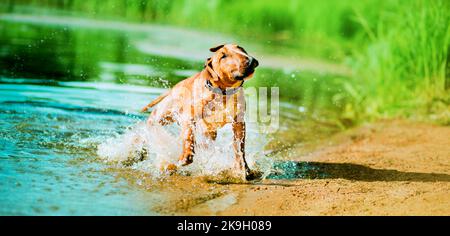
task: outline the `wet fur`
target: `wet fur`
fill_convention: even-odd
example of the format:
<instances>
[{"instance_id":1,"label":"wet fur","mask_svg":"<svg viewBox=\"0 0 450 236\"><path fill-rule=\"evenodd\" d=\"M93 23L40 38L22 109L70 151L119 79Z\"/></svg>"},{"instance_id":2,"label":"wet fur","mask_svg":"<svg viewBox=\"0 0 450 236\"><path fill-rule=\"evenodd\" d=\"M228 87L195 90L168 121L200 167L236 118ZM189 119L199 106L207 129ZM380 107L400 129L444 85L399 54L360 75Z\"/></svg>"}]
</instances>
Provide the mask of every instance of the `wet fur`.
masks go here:
<instances>
[{"instance_id":1,"label":"wet fur","mask_svg":"<svg viewBox=\"0 0 450 236\"><path fill-rule=\"evenodd\" d=\"M209 50L215 54L206 60L204 70L178 83L169 91L160 96L142 109L144 111L155 106L147 121L148 125L166 125L176 121L182 127L181 136L183 143L183 150L177 164L173 163L165 167L169 171L175 171L180 166L188 165L193 162L195 152L194 147L195 138L194 129L200 129L204 136L211 140L216 140L217 130L227 124L231 123L233 132L233 146L235 158L235 169L247 179L254 179L257 175L250 170L245 159L245 123L244 119L245 109L245 101L243 88L231 95L224 95L213 92L204 85L209 81L213 87L223 90L230 88L239 88L245 80L251 78L255 69L258 65L258 61L249 55L243 48L233 44L217 46Z\"/></svg>"}]
</instances>

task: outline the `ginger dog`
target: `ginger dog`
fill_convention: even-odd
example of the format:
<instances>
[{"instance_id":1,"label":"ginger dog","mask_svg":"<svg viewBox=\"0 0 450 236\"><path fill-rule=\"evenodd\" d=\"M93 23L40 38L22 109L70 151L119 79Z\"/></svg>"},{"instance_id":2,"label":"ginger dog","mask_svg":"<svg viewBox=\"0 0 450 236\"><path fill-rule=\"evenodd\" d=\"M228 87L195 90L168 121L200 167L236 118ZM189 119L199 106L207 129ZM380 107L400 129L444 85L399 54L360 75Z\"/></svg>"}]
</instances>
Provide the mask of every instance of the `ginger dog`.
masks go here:
<instances>
[{"instance_id":1,"label":"ginger dog","mask_svg":"<svg viewBox=\"0 0 450 236\"><path fill-rule=\"evenodd\" d=\"M166 168L170 171L175 171L178 166L185 166L193 162L195 152L194 148L196 140L194 132L197 128L207 139L216 140L217 130L227 124L231 123L233 132L233 146L235 158L235 168L243 174L247 180L258 178L257 174L249 169L245 157L245 138L246 134L244 117L245 111L245 101L243 87L244 81L251 78L259 62L248 54L242 47L234 44L226 44L209 49L215 54L208 58L202 71L178 83L170 90L157 98L142 109L143 112L157 104L146 122L150 125L157 124L166 125L176 121L182 128L181 135L183 142L183 150L177 164L171 164Z\"/></svg>"}]
</instances>

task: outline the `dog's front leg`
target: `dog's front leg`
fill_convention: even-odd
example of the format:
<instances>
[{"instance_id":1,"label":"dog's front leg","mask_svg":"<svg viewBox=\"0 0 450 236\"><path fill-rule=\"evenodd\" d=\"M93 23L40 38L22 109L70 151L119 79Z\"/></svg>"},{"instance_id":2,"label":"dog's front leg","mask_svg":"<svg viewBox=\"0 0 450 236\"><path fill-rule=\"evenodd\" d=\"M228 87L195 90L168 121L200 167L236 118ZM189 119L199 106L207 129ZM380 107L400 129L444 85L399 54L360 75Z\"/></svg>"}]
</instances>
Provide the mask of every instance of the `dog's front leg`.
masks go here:
<instances>
[{"instance_id":1,"label":"dog's front leg","mask_svg":"<svg viewBox=\"0 0 450 236\"><path fill-rule=\"evenodd\" d=\"M179 163L183 166L189 165L193 162L194 148L194 133L193 135L194 122L190 121L192 122L187 122L182 125L181 137L182 139L183 144L183 148L181 156L179 158Z\"/></svg>"},{"instance_id":2,"label":"dog's front leg","mask_svg":"<svg viewBox=\"0 0 450 236\"><path fill-rule=\"evenodd\" d=\"M235 156L235 161L237 169L245 171L245 175L246 179L250 176L251 172L247 164L245 157L245 137L246 133L245 122L241 121L236 121L232 123L233 131L233 144Z\"/></svg>"}]
</instances>

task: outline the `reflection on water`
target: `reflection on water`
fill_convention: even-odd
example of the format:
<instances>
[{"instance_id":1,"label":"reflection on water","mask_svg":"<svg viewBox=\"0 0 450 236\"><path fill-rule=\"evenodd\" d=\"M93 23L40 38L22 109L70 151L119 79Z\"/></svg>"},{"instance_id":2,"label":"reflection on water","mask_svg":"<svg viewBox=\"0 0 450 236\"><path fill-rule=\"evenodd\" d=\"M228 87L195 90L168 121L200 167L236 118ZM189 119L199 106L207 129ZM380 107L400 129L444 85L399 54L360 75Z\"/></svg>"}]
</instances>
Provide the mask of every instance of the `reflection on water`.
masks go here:
<instances>
[{"instance_id":1,"label":"reflection on water","mask_svg":"<svg viewBox=\"0 0 450 236\"><path fill-rule=\"evenodd\" d=\"M144 40L146 36L138 32L127 33L112 31L107 32L90 29L82 30L65 26L27 24L15 22L0 21L0 45L2 45L0 55L0 68L2 75L9 77L50 79L61 80L100 81L107 82L141 84L157 86L168 86L182 79L185 75L198 68L200 63L192 62L155 55L146 55L139 52L133 44L137 41Z\"/></svg>"},{"instance_id":2,"label":"reflection on water","mask_svg":"<svg viewBox=\"0 0 450 236\"><path fill-rule=\"evenodd\" d=\"M151 207L163 197L159 191L141 189L128 184L123 178L117 178L115 171L107 171L108 165L96 158L97 145L121 133L145 118L138 110L151 99L162 92L158 87L169 87L180 80L202 69L202 59L207 57L207 48L228 38L163 27L132 27L122 28L96 22L69 20L55 22L42 17L42 22L25 18L17 19L7 15L0 15L0 215L21 214L31 215L36 214L94 215L103 214L154 214ZM279 132L272 137L263 137L274 140L264 148L258 145L259 152L276 152L290 147L295 143L320 138L338 129L337 120L325 121L323 117L339 117L341 110L339 106L339 77L295 70L265 68L263 64L254 77L246 86L280 86L281 106L281 127ZM257 130L250 127L249 135L258 136Z\"/></svg>"}]
</instances>

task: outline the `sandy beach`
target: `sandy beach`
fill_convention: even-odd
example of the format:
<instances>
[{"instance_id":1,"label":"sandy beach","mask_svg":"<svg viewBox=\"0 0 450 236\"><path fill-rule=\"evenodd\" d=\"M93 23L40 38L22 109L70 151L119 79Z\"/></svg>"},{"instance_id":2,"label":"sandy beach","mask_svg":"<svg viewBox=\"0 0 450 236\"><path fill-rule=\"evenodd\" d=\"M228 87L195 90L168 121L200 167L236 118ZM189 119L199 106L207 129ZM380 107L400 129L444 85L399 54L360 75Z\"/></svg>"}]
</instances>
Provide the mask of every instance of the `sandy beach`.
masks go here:
<instances>
[{"instance_id":1,"label":"sandy beach","mask_svg":"<svg viewBox=\"0 0 450 236\"><path fill-rule=\"evenodd\" d=\"M240 184L225 184L209 183L205 180L186 177L175 177L161 187L170 198L157 206L154 210L163 214L190 215L450 215L450 127L396 120L365 125L331 137L329 143L308 154L302 155L292 160L285 160L300 166L306 162L312 169L312 173L303 174L297 178L277 179L267 179L260 182Z\"/></svg>"}]
</instances>

